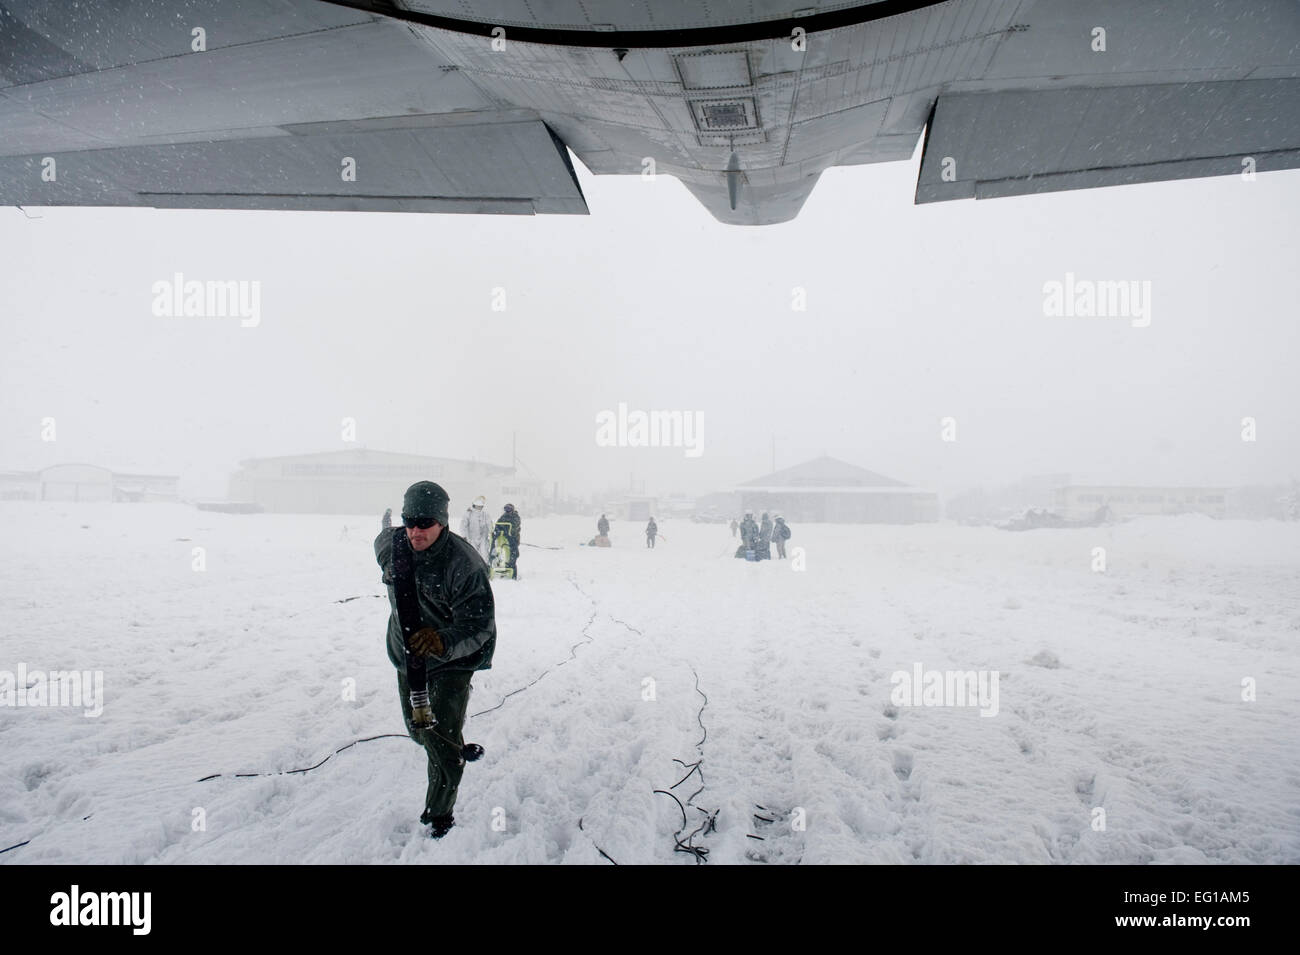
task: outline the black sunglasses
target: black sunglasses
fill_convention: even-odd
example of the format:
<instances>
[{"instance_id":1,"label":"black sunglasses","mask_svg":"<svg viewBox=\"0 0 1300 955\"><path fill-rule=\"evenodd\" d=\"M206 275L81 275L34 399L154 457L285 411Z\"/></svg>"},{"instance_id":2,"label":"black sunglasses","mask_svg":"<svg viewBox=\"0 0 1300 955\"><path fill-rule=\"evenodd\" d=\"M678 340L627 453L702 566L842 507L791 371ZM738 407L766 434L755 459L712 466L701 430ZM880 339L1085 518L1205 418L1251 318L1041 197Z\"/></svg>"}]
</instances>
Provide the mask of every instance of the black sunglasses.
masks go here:
<instances>
[{"instance_id":1,"label":"black sunglasses","mask_svg":"<svg viewBox=\"0 0 1300 955\"><path fill-rule=\"evenodd\" d=\"M430 529L437 522L435 518L414 518L403 515L403 523L406 528Z\"/></svg>"}]
</instances>

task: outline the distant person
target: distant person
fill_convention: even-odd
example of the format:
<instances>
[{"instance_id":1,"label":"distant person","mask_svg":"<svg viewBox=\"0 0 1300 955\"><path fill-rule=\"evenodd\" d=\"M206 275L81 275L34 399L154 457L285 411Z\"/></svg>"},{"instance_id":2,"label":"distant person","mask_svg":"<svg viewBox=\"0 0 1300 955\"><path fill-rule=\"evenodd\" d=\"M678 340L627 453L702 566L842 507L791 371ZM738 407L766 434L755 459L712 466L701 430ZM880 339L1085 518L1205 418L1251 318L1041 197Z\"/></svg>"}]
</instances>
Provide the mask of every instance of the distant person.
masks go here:
<instances>
[{"instance_id":1,"label":"distant person","mask_svg":"<svg viewBox=\"0 0 1300 955\"><path fill-rule=\"evenodd\" d=\"M509 573L503 575L512 579L517 579L517 561L520 544L521 524L521 516L510 502L504 506L503 512L497 522L497 531L504 534L509 553L505 566ZM499 525L509 525L504 528Z\"/></svg>"},{"instance_id":2,"label":"distant person","mask_svg":"<svg viewBox=\"0 0 1300 955\"><path fill-rule=\"evenodd\" d=\"M658 532L657 526L653 517L651 516L646 528L647 547L653 549L655 545L655 539Z\"/></svg>"},{"instance_id":3,"label":"distant person","mask_svg":"<svg viewBox=\"0 0 1300 955\"><path fill-rule=\"evenodd\" d=\"M598 522L598 534L589 542L589 546L606 547L611 546L608 534L610 524L605 514L602 514Z\"/></svg>"},{"instance_id":4,"label":"distant person","mask_svg":"<svg viewBox=\"0 0 1300 955\"><path fill-rule=\"evenodd\" d=\"M773 529L773 539L776 543L778 554L778 559L786 559L785 541L789 539L791 535L790 529L786 524L784 518L778 514L775 519L775 525Z\"/></svg>"},{"instance_id":5,"label":"distant person","mask_svg":"<svg viewBox=\"0 0 1300 955\"><path fill-rule=\"evenodd\" d=\"M739 526L741 542L735 555L740 558L747 558L747 552L753 552L757 546L758 526L754 520L752 511L746 511Z\"/></svg>"},{"instance_id":6,"label":"distant person","mask_svg":"<svg viewBox=\"0 0 1300 955\"><path fill-rule=\"evenodd\" d=\"M473 545L485 562L489 560L491 548L491 535L490 526L485 509L486 501L480 494L462 516L460 522L460 535Z\"/></svg>"},{"instance_id":7,"label":"distant person","mask_svg":"<svg viewBox=\"0 0 1300 955\"><path fill-rule=\"evenodd\" d=\"M732 534L733 538L736 537L738 529L738 524L737 520L733 518L730 522L730 527Z\"/></svg>"},{"instance_id":8,"label":"distant person","mask_svg":"<svg viewBox=\"0 0 1300 955\"><path fill-rule=\"evenodd\" d=\"M771 544L773 525L768 513L764 512L761 519L756 549L756 554L759 560L771 560Z\"/></svg>"}]
</instances>

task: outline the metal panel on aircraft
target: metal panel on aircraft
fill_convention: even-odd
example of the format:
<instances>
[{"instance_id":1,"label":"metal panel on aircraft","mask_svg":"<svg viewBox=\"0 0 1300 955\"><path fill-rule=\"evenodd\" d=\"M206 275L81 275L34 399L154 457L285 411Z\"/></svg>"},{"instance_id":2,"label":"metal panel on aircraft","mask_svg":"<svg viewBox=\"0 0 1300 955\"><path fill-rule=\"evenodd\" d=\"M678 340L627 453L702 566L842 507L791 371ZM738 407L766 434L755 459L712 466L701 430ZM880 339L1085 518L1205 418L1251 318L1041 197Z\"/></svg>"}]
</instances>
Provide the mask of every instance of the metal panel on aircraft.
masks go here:
<instances>
[{"instance_id":1,"label":"metal panel on aircraft","mask_svg":"<svg viewBox=\"0 0 1300 955\"><path fill-rule=\"evenodd\" d=\"M511 213L587 213L586 205L564 148L539 119L513 116L457 114L288 126L254 138L124 147L56 154L53 179L46 156L0 157L0 205L142 206L164 208L204 208Z\"/></svg>"},{"instance_id":2,"label":"metal panel on aircraft","mask_svg":"<svg viewBox=\"0 0 1300 955\"><path fill-rule=\"evenodd\" d=\"M929 129L916 194L916 203L965 198L986 198L1144 182L1300 167L1300 80L1287 78L1117 87L951 94L939 97Z\"/></svg>"}]
</instances>

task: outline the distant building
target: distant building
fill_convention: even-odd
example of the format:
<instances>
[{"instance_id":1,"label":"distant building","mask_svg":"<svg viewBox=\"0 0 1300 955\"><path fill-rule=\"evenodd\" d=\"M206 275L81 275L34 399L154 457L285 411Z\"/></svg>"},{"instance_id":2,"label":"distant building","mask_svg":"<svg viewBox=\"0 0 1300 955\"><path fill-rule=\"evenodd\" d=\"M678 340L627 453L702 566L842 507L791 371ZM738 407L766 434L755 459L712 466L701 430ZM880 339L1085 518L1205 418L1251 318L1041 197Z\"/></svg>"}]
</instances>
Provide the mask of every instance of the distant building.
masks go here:
<instances>
[{"instance_id":1,"label":"distant building","mask_svg":"<svg viewBox=\"0 0 1300 955\"><path fill-rule=\"evenodd\" d=\"M178 500L179 476L123 472L92 464L71 463L51 466L37 471L26 472L18 471L0 472L0 499L75 502L149 502Z\"/></svg>"},{"instance_id":2,"label":"distant building","mask_svg":"<svg viewBox=\"0 0 1300 955\"><path fill-rule=\"evenodd\" d=\"M17 471L2 471L0 475L0 500L28 500L35 501L40 500L41 485L39 472Z\"/></svg>"},{"instance_id":3,"label":"distant building","mask_svg":"<svg viewBox=\"0 0 1300 955\"><path fill-rule=\"evenodd\" d=\"M633 521L646 521L656 513L657 507L657 501L654 497L630 495L623 498L619 511L621 517L626 520Z\"/></svg>"},{"instance_id":4,"label":"distant building","mask_svg":"<svg viewBox=\"0 0 1300 955\"><path fill-rule=\"evenodd\" d=\"M171 475L159 475L123 472L113 472L113 492L115 501L139 502L179 501L179 476Z\"/></svg>"},{"instance_id":5,"label":"distant building","mask_svg":"<svg viewBox=\"0 0 1300 955\"><path fill-rule=\"evenodd\" d=\"M938 521L939 503L935 492L914 487L845 462L825 456L773 473L735 487L743 509L754 510L756 517L763 512L780 513L790 522L879 523L905 524Z\"/></svg>"},{"instance_id":6,"label":"distant building","mask_svg":"<svg viewBox=\"0 0 1300 955\"><path fill-rule=\"evenodd\" d=\"M1230 489L1227 495L1226 512L1228 518L1261 520L1268 519L1291 521L1300 520L1300 481L1293 480L1290 484L1256 485L1241 486Z\"/></svg>"},{"instance_id":7,"label":"distant building","mask_svg":"<svg viewBox=\"0 0 1300 955\"><path fill-rule=\"evenodd\" d=\"M979 524L1022 517L1028 510L1056 511L1060 489L1071 484L1070 474L1065 473L1028 475L1016 483L986 489L982 487L970 489L957 494L945 502L944 513L947 518L961 522Z\"/></svg>"},{"instance_id":8,"label":"distant building","mask_svg":"<svg viewBox=\"0 0 1300 955\"><path fill-rule=\"evenodd\" d=\"M453 528L458 526L459 516L478 495L485 495L491 518L496 519L506 502L513 503L525 518L541 513L545 498L544 482L519 478L513 468L481 462L361 449L249 459L240 462L240 470L230 477L230 499L255 503L268 512L299 513L379 514L388 506L399 510L406 487L423 479L439 483L450 495L450 514Z\"/></svg>"},{"instance_id":9,"label":"distant building","mask_svg":"<svg viewBox=\"0 0 1300 955\"><path fill-rule=\"evenodd\" d=\"M1222 519L1226 514L1227 489L1220 487L1204 487L1069 485L1057 490L1055 506L1058 513L1067 520L1075 520L1091 517L1103 506L1108 507L1112 516L1118 518L1146 515L1168 515L1188 513L1199 513Z\"/></svg>"},{"instance_id":10,"label":"distant building","mask_svg":"<svg viewBox=\"0 0 1300 955\"><path fill-rule=\"evenodd\" d=\"M712 492L696 498L694 516L706 520L723 520L738 519L742 516L741 496L734 492Z\"/></svg>"},{"instance_id":11,"label":"distant building","mask_svg":"<svg viewBox=\"0 0 1300 955\"><path fill-rule=\"evenodd\" d=\"M679 518L689 518L696 509L696 499L680 494L672 494L660 499L656 504L652 505L652 515L661 516L666 519Z\"/></svg>"}]
</instances>

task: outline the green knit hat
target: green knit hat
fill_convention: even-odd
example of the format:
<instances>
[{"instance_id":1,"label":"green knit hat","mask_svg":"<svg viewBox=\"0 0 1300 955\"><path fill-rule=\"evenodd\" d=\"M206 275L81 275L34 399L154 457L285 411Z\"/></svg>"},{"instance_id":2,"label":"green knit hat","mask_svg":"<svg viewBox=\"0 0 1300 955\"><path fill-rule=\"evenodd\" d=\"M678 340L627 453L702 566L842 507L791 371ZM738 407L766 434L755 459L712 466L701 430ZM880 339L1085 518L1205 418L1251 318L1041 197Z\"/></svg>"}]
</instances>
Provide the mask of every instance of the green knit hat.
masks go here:
<instances>
[{"instance_id":1,"label":"green knit hat","mask_svg":"<svg viewBox=\"0 0 1300 955\"><path fill-rule=\"evenodd\" d=\"M448 509L449 497L441 485L428 481L420 481L408 488L404 496L402 511L402 518L432 518L444 526L448 526Z\"/></svg>"}]
</instances>

